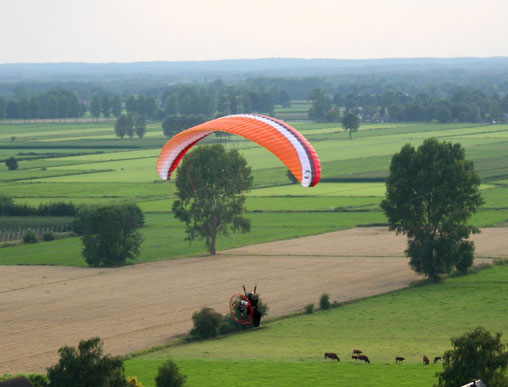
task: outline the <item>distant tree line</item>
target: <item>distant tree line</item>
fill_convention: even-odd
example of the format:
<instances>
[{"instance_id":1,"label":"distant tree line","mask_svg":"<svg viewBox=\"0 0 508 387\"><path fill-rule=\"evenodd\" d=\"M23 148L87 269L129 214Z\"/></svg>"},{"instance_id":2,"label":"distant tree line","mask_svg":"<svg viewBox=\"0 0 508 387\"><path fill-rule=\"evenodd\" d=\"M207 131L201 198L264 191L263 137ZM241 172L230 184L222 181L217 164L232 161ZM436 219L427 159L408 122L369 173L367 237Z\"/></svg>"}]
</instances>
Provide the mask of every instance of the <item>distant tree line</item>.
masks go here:
<instances>
[{"instance_id":1,"label":"distant tree line","mask_svg":"<svg viewBox=\"0 0 508 387\"><path fill-rule=\"evenodd\" d=\"M405 93L388 90L378 94L361 94L350 92L345 95L338 93L332 96L321 89L314 89L309 96L312 106L309 111L309 118L319 122L331 122L340 120L341 112L356 112L363 120L416 121L436 121L444 123L449 122L476 122L505 120L508 115L508 93L502 97L496 93L488 95L479 90L459 89L449 94L441 96L435 96L420 90L413 95Z\"/></svg>"},{"instance_id":2,"label":"distant tree line","mask_svg":"<svg viewBox=\"0 0 508 387\"><path fill-rule=\"evenodd\" d=\"M170 115L191 116L203 115L208 119L229 114L248 113L273 114L275 105L290 107L292 100L312 100L313 108L309 113L314 120L339 122L345 110L357 112L364 120L425 121L435 120L440 122L459 121L475 122L489 120L495 121L504 119L508 111L508 79L504 73L464 73L424 71L420 73L406 72L401 73L349 74L327 74L311 77L254 77L217 79L209 82L201 81L172 83L163 85L161 79L132 80L133 84L109 82L102 84L92 82L85 84L79 82L21 83L0 86L0 119L62 118L83 116L88 110L92 117L117 118L122 114L129 113L145 116L147 120L163 120Z\"/></svg>"},{"instance_id":3,"label":"distant tree line","mask_svg":"<svg viewBox=\"0 0 508 387\"><path fill-rule=\"evenodd\" d=\"M176 114L185 115L203 115L207 117L256 112L269 114L273 114L274 106L277 102L277 98L280 98L280 92L275 95L263 89L251 89L241 86L229 86L219 79L215 81L201 86L193 85L175 85L164 90L161 96L162 106L162 115L167 116ZM290 103L290 96L286 93L286 103Z\"/></svg>"},{"instance_id":4,"label":"distant tree line","mask_svg":"<svg viewBox=\"0 0 508 387\"><path fill-rule=\"evenodd\" d=\"M31 96L24 96L17 99L0 97L0 119L43 119L66 118L73 118L83 116L86 111L86 107L80 103L75 93L68 90L58 89L41 92Z\"/></svg>"},{"instance_id":5,"label":"distant tree line","mask_svg":"<svg viewBox=\"0 0 508 387\"><path fill-rule=\"evenodd\" d=\"M202 115L209 118L231 114L256 112L269 114L273 114L275 104L290 106L292 97L286 92L276 87L267 88L258 86L228 85L220 79L212 82L195 84L177 84L164 87L153 88L137 94L122 95L111 91L104 91L96 92L79 100L76 92L59 88L36 92L31 95L27 87L20 84L13 88L12 95L7 97L0 96L0 119L24 119L81 117L89 110L92 117L117 118L124 113L130 113L145 117L149 120L162 120L166 117L172 115ZM79 94L87 94L80 87Z\"/></svg>"},{"instance_id":6,"label":"distant tree line","mask_svg":"<svg viewBox=\"0 0 508 387\"><path fill-rule=\"evenodd\" d=\"M41 204L37 207L33 207L25 204L15 204L13 199L11 197L0 195L0 216L69 216L74 217L77 213L77 209L73 203L57 202L53 203Z\"/></svg>"}]
</instances>

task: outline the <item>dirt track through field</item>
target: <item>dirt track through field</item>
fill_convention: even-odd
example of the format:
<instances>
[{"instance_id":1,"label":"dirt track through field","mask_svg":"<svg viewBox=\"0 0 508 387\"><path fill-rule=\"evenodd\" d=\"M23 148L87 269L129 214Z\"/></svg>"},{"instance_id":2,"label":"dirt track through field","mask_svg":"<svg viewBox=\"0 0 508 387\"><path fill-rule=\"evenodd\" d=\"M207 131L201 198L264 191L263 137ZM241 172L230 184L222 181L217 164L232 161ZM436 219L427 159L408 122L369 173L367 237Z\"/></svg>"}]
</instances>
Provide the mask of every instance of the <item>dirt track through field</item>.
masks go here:
<instances>
[{"instance_id":1,"label":"dirt track through field","mask_svg":"<svg viewBox=\"0 0 508 387\"><path fill-rule=\"evenodd\" d=\"M328 293L331 300L344 301L402 288L417 279L404 256L405 238L381 228L359 228L287 241L268 243L225 251L214 257L187 258L112 269L34 266L0 266L0 376L4 373L43 371L57 361L59 348L64 345L76 346L80 340L98 336L104 340L106 353L123 354L162 344L170 338L188 332L192 325L191 315L205 305L223 313L227 312L227 301L232 294L240 292L243 284L250 288L257 284L259 293L270 308L269 316L277 316L301 310L308 302L317 304L321 294ZM487 229L474 237L478 257L508 257L508 229Z\"/></svg>"}]
</instances>

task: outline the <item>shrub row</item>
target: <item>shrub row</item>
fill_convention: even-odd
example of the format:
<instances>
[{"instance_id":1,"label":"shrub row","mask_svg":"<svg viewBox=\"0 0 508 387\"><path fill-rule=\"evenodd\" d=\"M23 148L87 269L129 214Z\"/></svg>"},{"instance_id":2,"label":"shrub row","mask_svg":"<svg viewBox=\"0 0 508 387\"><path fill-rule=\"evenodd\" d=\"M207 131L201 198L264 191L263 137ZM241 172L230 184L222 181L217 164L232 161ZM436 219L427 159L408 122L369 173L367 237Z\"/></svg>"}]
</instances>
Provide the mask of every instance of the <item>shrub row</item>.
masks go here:
<instances>
[{"instance_id":1,"label":"shrub row","mask_svg":"<svg viewBox=\"0 0 508 387\"><path fill-rule=\"evenodd\" d=\"M0 194L0 216L68 216L72 217L76 216L77 210L76 206L72 203L58 202L45 204L41 204L37 207L32 207L25 204L21 205L15 204L12 198Z\"/></svg>"}]
</instances>

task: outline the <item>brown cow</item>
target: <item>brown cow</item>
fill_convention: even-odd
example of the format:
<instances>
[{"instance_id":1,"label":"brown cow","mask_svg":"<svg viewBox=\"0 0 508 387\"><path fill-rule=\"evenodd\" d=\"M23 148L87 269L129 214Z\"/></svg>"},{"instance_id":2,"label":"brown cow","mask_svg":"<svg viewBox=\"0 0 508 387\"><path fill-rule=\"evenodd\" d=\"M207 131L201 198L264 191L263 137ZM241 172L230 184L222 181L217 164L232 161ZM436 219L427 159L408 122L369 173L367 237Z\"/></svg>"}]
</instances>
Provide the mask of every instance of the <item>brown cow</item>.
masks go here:
<instances>
[{"instance_id":1,"label":"brown cow","mask_svg":"<svg viewBox=\"0 0 508 387\"><path fill-rule=\"evenodd\" d=\"M396 362L397 363L401 363L406 359L403 357L397 357L395 358Z\"/></svg>"},{"instance_id":2,"label":"brown cow","mask_svg":"<svg viewBox=\"0 0 508 387\"><path fill-rule=\"evenodd\" d=\"M428 365L429 363L429 359L425 354L423 357L423 361L425 365Z\"/></svg>"},{"instance_id":3,"label":"brown cow","mask_svg":"<svg viewBox=\"0 0 508 387\"><path fill-rule=\"evenodd\" d=\"M442 360L442 357L438 356L437 355L434 359L434 363L433 361L434 364L439 361Z\"/></svg>"},{"instance_id":4,"label":"brown cow","mask_svg":"<svg viewBox=\"0 0 508 387\"><path fill-rule=\"evenodd\" d=\"M353 352L354 355L358 355L363 353L362 351L358 349L354 349Z\"/></svg>"},{"instance_id":5,"label":"brown cow","mask_svg":"<svg viewBox=\"0 0 508 387\"><path fill-rule=\"evenodd\" d=\"M327 352L325 353L324 354L324 359L328 359L326 358L333 360L337 360L339 362L340 360L337 354L335 353Z\"/></svg>"},{"instance_id":6,"label":"brown cow","mask_svg":"<svg viewBox=\"0 0 508 387\"><path fill-rule=\"evenodd\" d=\"M365 362L370 364L370 362L369 358L365 355L358 355L358 360L362 360L365 361Z\"/></svg>"},{"instance_id":7,"label":"brown cow","mask_svg":"<svg viewBox=\"0 0 508 387\"><path fill-rule=\"evenodd\" d=\"M351 359L352 357L352 361L353 360L357 361L358 360L358 356L356 355L352 355Z\"/></svg>"}]
</instances>

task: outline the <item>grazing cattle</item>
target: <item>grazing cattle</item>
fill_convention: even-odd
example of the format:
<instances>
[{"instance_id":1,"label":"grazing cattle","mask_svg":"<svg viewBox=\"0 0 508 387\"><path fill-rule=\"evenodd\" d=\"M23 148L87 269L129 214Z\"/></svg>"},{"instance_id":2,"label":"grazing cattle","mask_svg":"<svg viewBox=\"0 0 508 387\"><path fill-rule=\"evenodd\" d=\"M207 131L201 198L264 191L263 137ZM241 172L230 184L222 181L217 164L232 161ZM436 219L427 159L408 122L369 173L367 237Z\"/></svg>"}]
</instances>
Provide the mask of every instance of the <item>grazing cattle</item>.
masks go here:
<instances>
[{"instance_id":1,"label":"grazing cattle","mask_svg":"<svg viewBox=\"0 0 508 387\"><path fill-rule=\"evenodd\" d=\"M358 360L362 360L365 361L365 362L370 364L370 362L369 358L365 355L358 355Z\"/></svg>"},{"instance_id":2,"label":"grazing cattle","mask_svg":"<svg viewBox=\"0 0 508 387\"><path fill-rule=\"evenodd\" d=\"M442 360L442 357L438 356L437 355L434 359L434 363L433 361L434 364L439 361Z\"/></svg>"},{"instance_id":3,"label":"grazing cattle","mask_svg":"<svg viewBox=\"0 0 508 387\"><path fill-rule=\"evenodd\" d=\"M406 359L403 357L397 357L395 358L396 362L397 363L401 363Z\"/></svg>"},{"instance_id":4,"label":"grazing cattle","mask_svg":"<svg viewBox=\"0 0 508 387\"><path fill-rule=\"evenodd\" d=\"M352 361L353 360L357 361L358 360L358 356L356 355L352 355L351 359L352 357Z\"/></svg>"},{"instance_id":5,"label":"grazing cattle","mask_svg":"<svg viewBox=\"0 0 508 387\"><path fill-rule=\"evenodd\" d=\"M353 352L354 355L358 355L363 353L362 351L358 349L354 349Z\"/></svg>"},{"instance_id":6,"label":"grazing cattle","mask_svg":"<svg viewBox=\"0 0 508 387\"><path fill-rule=\"evenodd\" d=\"M337 354L335 353L327 352L325 353L324 354L324 359L325 359L329 358L328 359L340 361L340 360Z\"/></svg>"},{"instance_id":7,"label":"grazing cattle","mask_svg":"<svg viewBox=\"0 0 508 387\"><path fill-rule=\"evenodd\" d=\"M425 365L428 365L429 363L429 359L425 354L423 357L423 361Z\"/></svg>"}]
</instances>

